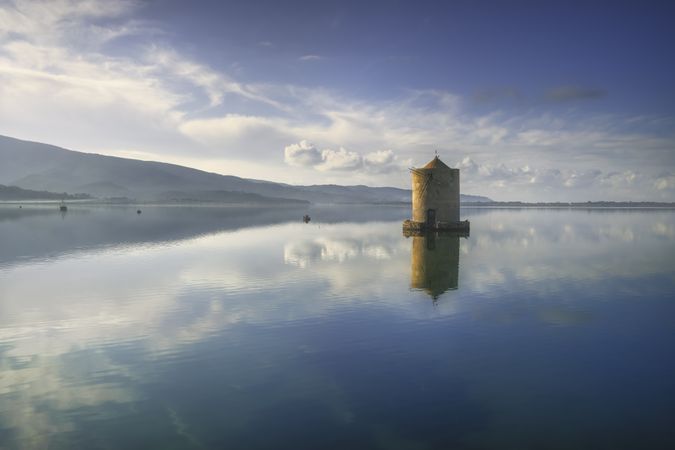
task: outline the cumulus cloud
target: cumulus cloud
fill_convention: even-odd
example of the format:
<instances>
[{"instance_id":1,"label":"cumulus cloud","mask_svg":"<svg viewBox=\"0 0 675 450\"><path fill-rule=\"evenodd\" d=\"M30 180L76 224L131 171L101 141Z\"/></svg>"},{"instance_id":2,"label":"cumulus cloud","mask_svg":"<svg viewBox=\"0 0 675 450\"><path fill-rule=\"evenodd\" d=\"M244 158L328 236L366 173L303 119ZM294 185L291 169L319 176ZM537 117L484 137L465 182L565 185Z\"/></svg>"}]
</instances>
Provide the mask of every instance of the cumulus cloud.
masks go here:
<instances>
[{"instance_id":1,"label":"cumulus cloud","mask_svg":"<svg viewBox=\"0 0 675 450\"><path fill-rule=\"evenodd\" d=\"M286 146L284 150L284 161L289 165L301 167L310 167L319 165L324 162L322 152L313 145L305 140L303 140L298 143Z\"/></svg>"},{"instance_id":2,"label":"cumulus cloud","mask_svg":"<svg viewBox=\"0 0 675 450\"><path fill-rule=\"evenodd\" d=\"M613 188L626 188L632 186L641 179L640 174L633 171L615 172L606 173L598 169L589 169L585 170L550 168L536 168L526 165L519 167L509 167L504 164L493 165L476 163L472 158L467 156L455 165L462 170L463 178L472 182L488 184L495 186L503 186L507 185L514 186L536 186L569 190L590 188L596 186L607 186Z\"/></svg>"},{"instance_id":3,"label":"cumulus cloud","mask_svg":"<svg viewBox=\"0 0 675 450\"><path fill-rule=\"evenodd\" d=\"M380 150L366 154L363 159L363 162L366 169L374 173L388 173L399 170L405 167L412 165L412 161L408 160L403 161L398 158L390 148L386 150Z\"/></svg>"},{"instance_id":4,"label":"cumulus cloud","mask_svg":"<svg viewBox=\"0 0 675 450\"><path fill-rule=\"evenodd\" d=\"M675 190L675 174L671 173L662 173L654 180L654 186L658 191Z\"/></svg>"},{"instance_id":5,"label":"cumulus cloud","mask_svg":"<svg viewBox=\"0 0 675 450\"><path fill-rule=\"evenodd\" d=\"M325 172L330 171L357 171L371 173L388 173L395 170L403 170L405 165L410 164L410 160L400 160L391 149L374 151L363 156L357 152L348 150L342 147L337 150L328 149L320 150L305 139L298 143L289 145L284 148L284 160L287 165L310 168Z\"/></svg>"},{"instance_id":6,"label":"cumulus cloud","mask_svg":"<svg viewBox=\"0 0 675 450\"><path fill-rule=\"evenodd\" d=\"M675 189L675 175L669 171L664 171L656 176L650 176L639 170L608 171L593 167L581 169L574 167L538 167L527 164L520 166L512 166L501 163L495 164L477 162L471 156L466 156L455 164L461 170L463 186L480 187L484 192L499 191L502 196L490 194L499 199L510 199L504 196L513 192L520 193L528 191L546 192L543 200L560 201L574 201L594 199L599 200L633 200L635 193L654 192L644 200L668 200ZM542 197L536 197L531 200L542 200Z\"/></svg>"},{"instance_id":7,"label":"cumulus cloud","mask_svg":"<svg viewBox=\"0 0 675 450\"><path fill-rule=\"evenodd\" d=\"M322 153L323 162L316 167L320 170L328 171L333 170L359 170L362 166L362 157L357 153L352 151L348 151L344 147L337 150L326 149Z\"/></svg>"},{"instance_id":8,"label":"cumulus cloud","mask_svg":"<svg viewBox=\"0 0 675 450\"><path fill-rule=\"evenodd\" d=\"M642 179L641 173L630 170L627 170L622 172L610 172L603 176L600 182L613 188L617 188L630 186L635 184Z\"/></svg>"}]
</instances>

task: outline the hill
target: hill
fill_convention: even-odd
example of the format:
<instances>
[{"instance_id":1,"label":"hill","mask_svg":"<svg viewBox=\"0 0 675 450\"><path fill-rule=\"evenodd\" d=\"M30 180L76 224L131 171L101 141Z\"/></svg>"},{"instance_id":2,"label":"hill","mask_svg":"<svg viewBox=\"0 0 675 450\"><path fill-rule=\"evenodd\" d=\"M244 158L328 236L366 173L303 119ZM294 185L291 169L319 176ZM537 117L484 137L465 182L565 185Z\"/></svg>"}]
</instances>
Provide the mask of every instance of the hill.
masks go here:
<instances>
[{"instance_id":1,"label":"hill","mask_svg":"<svg viewBox=\"0 0 675 450\"><path fill-rule=\"evenodd\" d=\"M212 173L177 165L151 161L145 161L72 151L55 146L0 136L0 183L32 190L75 193L81 192L101 197L125 197L151 201L186 198L198 201L224 195L221 192L255 194L263 197L324 203L394 203L409 202L411 197L410 190L386 187L324 185L298 186ZM470 196L471 201L491 201L484 197ZM462 196L463 201L469 197Z\"/></svg>"},{"instance_id":2,"label":"hill","mask_svg":"<svg viewBox=\"0 0 675 450\"><path fill-rule=\"evenodd\" d=\"M66 193L58 193L43 191L37 191L24 189L14 186L6 186L0 184L0 201L32 200L67 200L86 199L91 198L88 194L82 194L70 195Z\"/></svg>"}]
</instances>

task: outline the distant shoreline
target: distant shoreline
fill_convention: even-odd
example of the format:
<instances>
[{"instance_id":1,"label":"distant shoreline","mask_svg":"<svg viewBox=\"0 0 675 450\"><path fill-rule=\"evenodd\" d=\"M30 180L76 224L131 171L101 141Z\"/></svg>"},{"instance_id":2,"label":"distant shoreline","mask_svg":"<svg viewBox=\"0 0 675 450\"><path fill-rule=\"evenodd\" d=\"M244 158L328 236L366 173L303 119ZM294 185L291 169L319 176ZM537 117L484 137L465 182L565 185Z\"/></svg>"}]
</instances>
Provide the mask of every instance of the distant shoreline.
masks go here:
<instances>
[{"instance_id":1,"label":"distant shoreline","mask_svg":"<svg viewBox=\"0 0 675 450\"><path fill-rule=\"evenodd\" d=\"M282 202L274 204L260 203L239 203L196 201L178 201L174 202L166 201L111 201L89 198L91 199L72 199L65 201L68 205L113 206L194 206L227 207L273 208L288 207L299 208L314 207L382 206L397 207L410 207L411 202L384 202L322 203L286 203ZM666 210L675 209L675 203L659 202L575 202L571 203L557 202L539 202L535 203L517 202L467 202L461 204L461 208L480 209L604 209L657 209ZM0 200L0 205L35 206L59 205L62 200L46 199L41 200L35 199L29 200Z\"/></svg>"},{"instance_id":2,"label":"distant shoreline","mask_svg":"<svg viewBox=\"0 0 675 450\"><path fill-rule=\"evenodd\" d=\"M461 204L462 207L479 208L519 208L574 209L675 209L675 203L663 202L609 202L605 201L593 202L538 202L534 203L520 202L470 202Z\"/></svg>"}]
</instances>

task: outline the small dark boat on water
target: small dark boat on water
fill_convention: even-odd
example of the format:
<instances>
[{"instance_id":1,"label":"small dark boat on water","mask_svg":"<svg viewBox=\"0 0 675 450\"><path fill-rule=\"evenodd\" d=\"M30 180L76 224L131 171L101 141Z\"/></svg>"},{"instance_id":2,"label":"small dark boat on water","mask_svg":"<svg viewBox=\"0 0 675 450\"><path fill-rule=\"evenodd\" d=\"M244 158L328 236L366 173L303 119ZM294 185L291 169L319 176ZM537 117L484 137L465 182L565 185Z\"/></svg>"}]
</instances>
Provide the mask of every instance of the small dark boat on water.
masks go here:
<instances>
[{"instance_id":1,"label":"small dark boat on water","mask_svg":"<svg viewBox=\"0 0 675 450\"><path fill-rule=\"evenodd\" d=\"M305 223L309 223L311 221L311 217L308 215L304 215L303 218L303 222Z\"/></svg>"},{"instance_id":2,"label":"small dark boat on water","mask_svg":"<svg viewBox=\"0 0 675 450\"><path fill-rule=\"evenodd\" d=\"M66 206L64 201L63 200L59 206L59 210L62 212L66 212L68 210L67 206Z\"/></svg>"}]
</instances>

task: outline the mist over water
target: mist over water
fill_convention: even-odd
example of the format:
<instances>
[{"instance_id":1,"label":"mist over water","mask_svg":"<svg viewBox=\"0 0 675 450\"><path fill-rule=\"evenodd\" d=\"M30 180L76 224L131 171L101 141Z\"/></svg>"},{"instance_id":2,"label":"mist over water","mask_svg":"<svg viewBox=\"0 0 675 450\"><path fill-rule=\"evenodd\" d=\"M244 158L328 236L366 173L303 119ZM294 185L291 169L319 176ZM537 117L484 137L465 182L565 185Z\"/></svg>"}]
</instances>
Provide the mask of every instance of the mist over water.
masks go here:
<instances>
[{"instance_id":1,"label":"mist over water","mask_svg":"<svg viewBox=\"0 0 675 450\"><path fill-rule=\"evenodd\" d=\"M461 216L471 221L471 236L403 237L400 226L410 209L392 207L302 208L143 207L140 215L131 207L72 206L65 215L52 207L18 207L0 205L0 448L197 448L276 449L280 448L485 449L491 448L662 449L675 447L675 357L675 212L654 210L597 210L465 209ZM308 225L300 220L306 212L313 218Z\"/></svg>"}]
</instances>

